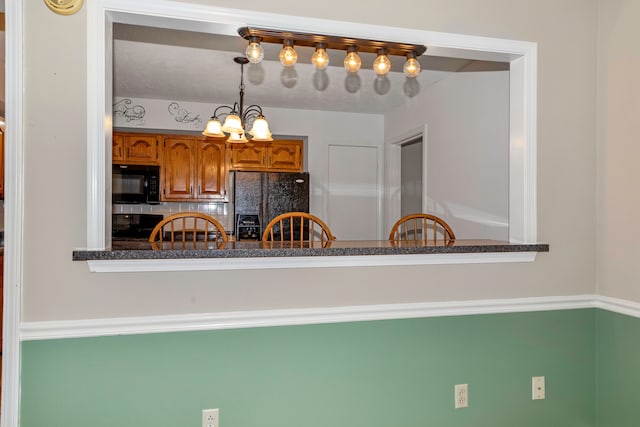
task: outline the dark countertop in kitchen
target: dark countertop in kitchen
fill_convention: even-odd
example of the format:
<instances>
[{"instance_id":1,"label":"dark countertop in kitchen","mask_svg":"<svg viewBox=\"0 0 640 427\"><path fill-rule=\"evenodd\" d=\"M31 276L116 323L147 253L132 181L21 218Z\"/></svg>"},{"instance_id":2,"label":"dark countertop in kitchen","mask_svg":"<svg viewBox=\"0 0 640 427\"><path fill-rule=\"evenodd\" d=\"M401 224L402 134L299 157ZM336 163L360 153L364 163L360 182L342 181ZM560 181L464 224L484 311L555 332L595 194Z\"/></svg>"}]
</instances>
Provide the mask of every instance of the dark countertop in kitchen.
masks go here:
<instances>
[{"instance_id":1,"label":"dark countertop in kitchen","mask_svg":"<svg viewBox=\"0 0 640 427\"><path fill-rule=\"evenodd\" d=\"M359 241L334 240L324 247L318 242L275 242L265 243L258 241L230 241L217 248L215 243L193 242L170 244L166 243L154 250L147 240L114 240L111 249L99 250L74 250L72 256L74 261L105 260L173 259L202 258L243 258L268 257L339 256L388 255L458 253L536 252L549 252L549 245L544 243L530 244L521 244L491 240L458 240L445 244L441 241L435 242L391 242L387 240Z\"/></svg>"}]
</instances>

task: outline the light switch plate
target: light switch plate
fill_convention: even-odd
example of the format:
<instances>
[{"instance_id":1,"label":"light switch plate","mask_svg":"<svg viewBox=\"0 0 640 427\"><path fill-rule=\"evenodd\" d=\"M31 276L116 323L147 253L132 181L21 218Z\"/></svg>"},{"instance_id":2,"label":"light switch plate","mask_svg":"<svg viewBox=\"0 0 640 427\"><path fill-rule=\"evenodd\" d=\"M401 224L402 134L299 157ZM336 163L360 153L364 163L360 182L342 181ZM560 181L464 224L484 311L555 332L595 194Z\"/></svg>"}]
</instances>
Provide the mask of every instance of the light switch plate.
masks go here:
<instances>
[{"instance_id":1,"label":"light switch plate","mask_svg":"<svg viewBox=\"0 0 640 427\"><path fill-rule=\"evenodd\" d=\"M545 376L538 376L536 377L532 377L532 400L540 400L545 399Z\"/></svg>"}]
</instances>

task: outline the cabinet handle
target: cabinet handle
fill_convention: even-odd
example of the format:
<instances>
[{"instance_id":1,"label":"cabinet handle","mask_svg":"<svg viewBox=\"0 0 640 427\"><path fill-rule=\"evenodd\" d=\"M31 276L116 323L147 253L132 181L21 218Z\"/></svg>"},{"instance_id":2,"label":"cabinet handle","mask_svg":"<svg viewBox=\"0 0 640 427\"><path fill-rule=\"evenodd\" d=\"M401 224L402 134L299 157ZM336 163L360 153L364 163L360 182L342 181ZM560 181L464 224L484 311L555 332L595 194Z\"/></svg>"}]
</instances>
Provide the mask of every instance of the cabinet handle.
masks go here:
<instances>
[{"instance_id":1,"label":"cabinet handle","mask_svg":"<svg viewBox=\"0 0 640 427\"><path fill-rule=\"evenodd\" d=\"M198 193L201 194L201 187L202 186L198 185Z\"/></svg>"},{"instance_id":2,"label":"cabinet handle","mask_svg":"<svg viewBox=\"0 0 640 427\"><path fill-rule=\"evenodd\" d=\"M190 189L190 195L193 195L193 187L191 184Z\"/></svg>"}]
</instances>

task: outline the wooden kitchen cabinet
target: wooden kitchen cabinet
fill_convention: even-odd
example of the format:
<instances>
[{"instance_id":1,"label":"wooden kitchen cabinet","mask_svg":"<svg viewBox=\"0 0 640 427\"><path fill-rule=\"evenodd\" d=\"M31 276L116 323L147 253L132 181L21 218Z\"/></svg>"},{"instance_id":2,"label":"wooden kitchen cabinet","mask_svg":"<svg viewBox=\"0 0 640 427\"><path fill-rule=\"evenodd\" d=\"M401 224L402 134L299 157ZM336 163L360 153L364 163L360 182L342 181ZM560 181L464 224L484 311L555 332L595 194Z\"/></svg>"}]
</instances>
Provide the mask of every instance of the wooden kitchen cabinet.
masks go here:
<instances>
[{"instance_id":1,"label":"wooden kitchen cabinet","mask_svg":"<svg viewBox=\"0 0 640 427\"><path fill-rule=\"evenodd\" d=\"M222 141L216 141L211 139L207 139L203 141L197 141L196 146L196 171L197 199L218 199L226 197L228 174L226 164L226 144Z\"/></svg>"},{"instance_id":2,"label":"wooden kitchen cabinet","mask_svg":"<svg viewBox=\"0 0 640 427\"><path fill-rule=\"evenodd\" d=\"M299 172L303 170L303 140L275 140L271 142L266 142L239 144L231 144L230 169L234 170L267 171L276 171Z\"/></svg>"},{"instance_id":3,"label":"wooden kitchen cabinet","mask_svg":"<svg viewBox=\"0 0 640 427\"><path fill-rule=\"evenodd\" d=\"M154 165L159 165L162 163L159 135L114 132L112 137L113 141L112 146L112 163Z\"/></svg>"},{"instance_id":4,"label":"wooden kitchen cabinet","mask_svg":"<svg viewBox=\"0 0 640 427\"><path fill-rule=\"evenodd\" d=\"M226 191L228 176L226 165L226 147L224 141L186 136L165 136L163 146L163 162L164 184L163 201L196 201L225 199L227 195Z\"/></svg>"}]
</instances>

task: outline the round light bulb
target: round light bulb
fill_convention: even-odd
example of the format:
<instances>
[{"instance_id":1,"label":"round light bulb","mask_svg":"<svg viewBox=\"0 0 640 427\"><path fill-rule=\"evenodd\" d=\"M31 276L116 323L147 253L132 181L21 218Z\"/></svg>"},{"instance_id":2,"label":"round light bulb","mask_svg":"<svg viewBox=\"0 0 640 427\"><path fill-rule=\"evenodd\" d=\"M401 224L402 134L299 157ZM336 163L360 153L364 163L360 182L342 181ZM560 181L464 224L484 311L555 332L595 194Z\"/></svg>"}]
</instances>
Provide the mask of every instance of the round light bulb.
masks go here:
<instances>
[{"instance_id":1,"label":"round light bulb","mask_svg":"<svg viewBox=\"0 0 640 427\"><path fill-rule=\"evenodd\" d=\"M259 39L252 37L248 46L245 52L246 56L251 63L255 64L259 63L263 60L264 56L264 51L259 42Z\"/></svg>"},{"instance_id":2,"label":"round light bulb","mask_svg":"<svg viewBox=\"0 0 640 427\"><path fill-rule=\"evenodd\" d=\"M329 58L325 49L324 44L319 43L316 48L315 52L312 56L311 61L315 68L319 70L325 70L329 64Z\"/></svg>"},{"instance_id":3,"label":"round light bulb","mask_svg":"<svg viewBox=\"0 0 640 427\"><path fill-rule=\"evenodd\" d=\"M285 40L283 48L280 52L279 57L280 61L283 66L289 67L294 65L297 61L298 56L297 53L293 47L293 44L291 40Z\"/></svg>"},{"instance_id":4,"label":"round light bulb","mask_svg":"<svg viewBox=\"0 0 640 427\"><path fill-rule=\"evenodd\" d=\"M411 78L415 78L420 72L421 68L419 63L415 57L415 54L411 55L408 55L408 58L404 65L403 70L406 76Z\"/></svg>"},{"instance_id":5,"label":"round light bulb","mask_svg":"<svg viewBox=\"0 0 640 427\"><path fill-rule=\"evenodd\" d=\"M391 67L390 61L384 50L380 50L376 59L373 64L373 68L376 74L380 76L386 75L389 71Z\"/></svg>"},{"instance_id":6,"label":"round light bulb","mask_svg":"<svg viewBox=\"0 0 640 427\"><path fill-rule=\"evenodd\" d=\"M361 65L361 60L359 56L355 50L350 49L344 60L344 66L346 70L350 73L355 73L360 69Z\"/></svg>"}]
</instances>

